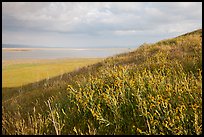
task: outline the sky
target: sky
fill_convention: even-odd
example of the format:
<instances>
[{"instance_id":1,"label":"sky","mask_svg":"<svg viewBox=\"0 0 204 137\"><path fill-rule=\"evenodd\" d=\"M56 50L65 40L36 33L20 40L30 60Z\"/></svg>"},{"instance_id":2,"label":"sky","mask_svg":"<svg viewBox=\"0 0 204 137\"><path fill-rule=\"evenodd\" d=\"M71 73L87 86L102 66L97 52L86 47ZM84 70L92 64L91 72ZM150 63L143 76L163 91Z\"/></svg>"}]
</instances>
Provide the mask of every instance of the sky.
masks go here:
<instances>
[{"instance_id":1,"label":"sky","mask_svg":"<svg viewBox=\"0 0 204 137\"><path fill-rule=\"evenodd\" d=\"M125 2L53 2L2 2L2 44L18 44L38 46L59 47L68 47L72 48L83 47L136 47L144 43L153 43L163 39L171 38L189 32L202 28L202 2Z\"/></svg>"}]
</instances>

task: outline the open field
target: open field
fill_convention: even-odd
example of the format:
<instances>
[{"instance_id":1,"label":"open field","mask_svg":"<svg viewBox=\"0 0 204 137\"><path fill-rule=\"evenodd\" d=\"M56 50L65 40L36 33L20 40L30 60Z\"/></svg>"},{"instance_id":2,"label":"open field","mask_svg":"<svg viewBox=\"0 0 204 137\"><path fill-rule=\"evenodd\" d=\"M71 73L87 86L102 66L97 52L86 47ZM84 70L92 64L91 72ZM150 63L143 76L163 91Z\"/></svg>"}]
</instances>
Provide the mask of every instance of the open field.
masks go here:
<instances>
[{"instance_id":1,"label":"open field","mask_svg":"<svg viewBox=\"0 0 204 137\"><path fill-rule=\"evenodd\" d=\"M80 67L88 65L93 64L101 60L103 60L99 58L89 58L85 59L65 59L41 60L14 60L3 60L2 63L2 87L14 87L21 86L26 84L35 82L39 81L43 79L48 79L58 75L60 75L64 73L79 69Z\"/></svg>"},{"instance_id":2,"label":"open field","mask_svg":"<svg viewBox=\"0 0 204 137\"><path fill-rule=\"evenodd\" d=\"M11 88L2 88L2 133L8 135L22 134L51 135L147 135L202 135L202 29L170 39L163 40L153 44L143 44L137 50L107 58L96 63L62 75L19 87ZM9 64L5 67L9 68Z\"/></svg>"}]
</instances>

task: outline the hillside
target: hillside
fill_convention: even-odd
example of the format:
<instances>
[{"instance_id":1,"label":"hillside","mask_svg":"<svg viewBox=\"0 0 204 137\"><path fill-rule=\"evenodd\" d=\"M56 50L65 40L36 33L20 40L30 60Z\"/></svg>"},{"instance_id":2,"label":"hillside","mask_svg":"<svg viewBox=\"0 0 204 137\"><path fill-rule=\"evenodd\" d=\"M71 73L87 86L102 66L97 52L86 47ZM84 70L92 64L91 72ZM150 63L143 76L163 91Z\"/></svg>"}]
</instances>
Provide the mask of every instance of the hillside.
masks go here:
<instances>
[{"instance_id":1,"label":"hillside","mask_svg":"<svg viewBox=\"0 0 204 137\"><path fill-rule=\"evenodd\" d=\"M163 40L153 44L143 44L137 49L129 53L121 54L106 59L93 65L89 65L71 73L66 73L60 76L16 88L2 88L2 133L5 134L173 134L202 134L202 29L170 39Z\"/></svg>"}]
</instances>

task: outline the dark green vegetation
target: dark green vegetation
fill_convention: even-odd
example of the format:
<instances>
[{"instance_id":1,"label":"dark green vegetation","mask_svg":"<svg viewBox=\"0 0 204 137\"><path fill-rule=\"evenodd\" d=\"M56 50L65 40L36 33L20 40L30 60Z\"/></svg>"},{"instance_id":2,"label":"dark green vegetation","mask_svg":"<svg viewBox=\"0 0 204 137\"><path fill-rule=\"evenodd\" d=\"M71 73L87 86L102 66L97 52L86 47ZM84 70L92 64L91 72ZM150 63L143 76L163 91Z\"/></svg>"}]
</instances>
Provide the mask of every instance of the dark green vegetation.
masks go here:
<instances>
[{"instance_id":1,"label":"dark green vegetation","mask_svg":"<svg viewBox=\"0 0 204 137\"><path fill-rule=\"evenodd\" d=\"M96 64L84 67L76 71L59 76L54 78L31 84L18 88L11 88L3 89L2 124L2 130L3 134L165 134L177 134L181 135L186 134L192 135L197 134L202 134L202 30L198 30L172 39L163 40L151 45L147 44L142 45L136 50L132 52L115 56L104 60Z\"/></svg>"}]
</instances>

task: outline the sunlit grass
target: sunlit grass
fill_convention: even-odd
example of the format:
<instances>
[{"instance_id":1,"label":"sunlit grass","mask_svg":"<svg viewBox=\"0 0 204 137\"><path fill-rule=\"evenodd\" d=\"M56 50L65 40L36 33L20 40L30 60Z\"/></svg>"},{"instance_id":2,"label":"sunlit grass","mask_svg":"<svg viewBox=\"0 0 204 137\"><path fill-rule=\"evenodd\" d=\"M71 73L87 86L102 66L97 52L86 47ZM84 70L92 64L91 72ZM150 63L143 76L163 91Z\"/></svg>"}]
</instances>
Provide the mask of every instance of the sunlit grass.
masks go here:
<instances>
[{"instance_id":1,"label":"sunlit grass","mask_svg":"<svg viewBox=\"0 0 204 137\"><path fill-rule=\"evenodd\" d=\"M108 58L96 64L65 75L63 78L58 77L41 83L36 83L36 89L31 86L8 90L10 95L6 97L6 93L3 94L2 119L2 130L3 134L43 134L100 135L157 135L202 135L202 45L201 34L200 30L195 32L172 39L165 40L154 44L145 44L134 51ZM23 93L15 93L22 89ZM17 96L12 96L14 92Z\"/></svg>"},{"instance_id":2,"label":"sunlit grass","mask_svg":"<svg viewBox=\"0 0 204 137\"><path fill-rule=\"evenodd\" d=\"M79 69L80 67L88 65L93 64L101 60L102 59L93 58L87 59L72 59L46 60L42 60L36 61L35 59L32 63L32 59L30 62L26 61L25 62L21 60L21 61L16 60L16 62L10 61L9 60L3 63L2 70L2 87L14 87L21 86L26 84L35 82L39 81L43 79L48 79L58 75L60 75L66 72L70 72L74 70Z\"/></svg>"}]
</instances>

